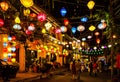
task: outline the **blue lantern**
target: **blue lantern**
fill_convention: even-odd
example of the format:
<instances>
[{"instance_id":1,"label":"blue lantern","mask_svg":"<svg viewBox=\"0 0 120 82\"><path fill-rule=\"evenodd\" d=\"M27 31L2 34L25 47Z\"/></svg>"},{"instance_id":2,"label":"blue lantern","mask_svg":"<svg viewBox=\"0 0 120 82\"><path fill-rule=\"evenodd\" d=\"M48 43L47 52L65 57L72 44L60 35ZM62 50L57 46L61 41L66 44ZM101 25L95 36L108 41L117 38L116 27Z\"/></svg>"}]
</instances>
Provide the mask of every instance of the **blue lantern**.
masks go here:
<instances>
[{"instance_id":1,"label":"blue lantern","mask_svg":"<svg viewBox=\"0 0 120 82\"><path fill-rule=\"evenodd\" d=\"M61 16L65 17L63 16L65 16L67 12L65 8L63 7L60 11Z\"/></svg>"},{"instance_id":2,"label":"blue lantern","mask_svg":"<svg viewBox=\"0 0 120 82\"><path fill-rule=\"evenodd\" d=\"M88 18L86 17L84 17L80 19L82 23L83 22L87 22L88 20Z\"/></svg>"},{"instance_id":3,"label":"blue lantern","mask_svg":"<svg viewBox=\"0 0 120 82\"><path fill-rule=\"evenodd\" d=\"M77 29L78 28L72 27L72 30L71 28L72 33L75 33Z\"/></svg>"}]
</instances>

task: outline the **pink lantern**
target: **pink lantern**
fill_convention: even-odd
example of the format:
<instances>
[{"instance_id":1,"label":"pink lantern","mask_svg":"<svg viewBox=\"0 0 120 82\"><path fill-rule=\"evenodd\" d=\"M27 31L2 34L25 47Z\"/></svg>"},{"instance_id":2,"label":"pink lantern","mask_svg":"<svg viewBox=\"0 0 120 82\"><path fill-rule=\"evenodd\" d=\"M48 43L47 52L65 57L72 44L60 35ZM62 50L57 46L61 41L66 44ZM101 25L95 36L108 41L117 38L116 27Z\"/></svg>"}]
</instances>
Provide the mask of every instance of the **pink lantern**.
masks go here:
<instances>
[{"instance_id":1,"label":"pink lantern","mask_svg":"<svg viewBox=\"0 0 120 82\"><path fill-rule=\"evenodd\" d=\"M4 24L4 22L1 18L0 20L0 26L1 28Z\"/></svg>"},{"instance_id":2,"label":"pink lantern","mask_svg":"<svg viewBox=\"0 0 120 82\"><path fill-rule=\"evenodd\" d=\"M46 20L46 14L42 13L39 13L37 17L39 21L41 21L42 22Z\"/></svg>"},{"instance_id":3,"label":"pink lantern","mask_svg":"<svg viewBox=\"0 0 120 82\"><path fill-rule=\"evenodd\" d=\"M32 32L28 30L26 30L26 34L30 35Z\"/></svg>"}]
</instances>

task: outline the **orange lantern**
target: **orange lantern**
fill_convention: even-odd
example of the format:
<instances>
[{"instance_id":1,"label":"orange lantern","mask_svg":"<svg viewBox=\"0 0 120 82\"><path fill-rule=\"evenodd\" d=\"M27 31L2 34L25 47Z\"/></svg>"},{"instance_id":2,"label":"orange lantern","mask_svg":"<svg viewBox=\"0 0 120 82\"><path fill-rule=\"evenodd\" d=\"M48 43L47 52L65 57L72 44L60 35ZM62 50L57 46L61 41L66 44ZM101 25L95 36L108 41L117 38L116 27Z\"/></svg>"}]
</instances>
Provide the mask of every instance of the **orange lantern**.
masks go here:
<instances>
[{"instance_id":1,"label":"orange lantern","mask_svg":"<svg viewBox=\"0 0 120 82\"><path fill-rule=\"evenodd\" d=\"M99 32L95 32L95 35L98 36L99 34Z\"/></svg>"},{"instance_id":2,"label":"orange lantern","mask_svg":"<svg viewBox=\"0 0 120 82\"><path fill-rule=\"evenodd\" d=\"M98 39L95 41L99 44L100 43L100 39Z\"/></svg>"},{"instance_id":3,"label":"orange lantern","mask_svg":"<svg viewBox=\"0 0 120 82\"><path fill-rule=\"evenodd\" d=\"M2 10L7 11L7 10L9 7L7 2L1 2L0 5Z\"/></svg>"}]
</instances>

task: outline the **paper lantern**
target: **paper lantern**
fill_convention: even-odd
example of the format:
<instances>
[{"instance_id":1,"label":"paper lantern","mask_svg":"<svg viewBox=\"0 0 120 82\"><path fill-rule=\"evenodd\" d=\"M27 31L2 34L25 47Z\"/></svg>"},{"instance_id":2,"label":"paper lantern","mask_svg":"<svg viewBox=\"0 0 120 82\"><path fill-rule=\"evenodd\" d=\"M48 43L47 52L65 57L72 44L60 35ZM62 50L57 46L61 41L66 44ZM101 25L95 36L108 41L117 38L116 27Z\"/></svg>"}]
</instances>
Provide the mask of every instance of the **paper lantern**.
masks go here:
<instances>
[{"instance_id":1,"label":"paper lantern","mask_svg":"<svg viewBox=\"0 0 120 82\"><path fill-rule=\"evenodd\" d=\"M87 22L88 20L88 18L87 17L83 17L79 20L81 20L81 22Z\"/></svg>"},{"instance_id":2,"label":"paper lantern","mask_svg":"<svg viewBox=\"0 0 120 82\"><path fill-rule=\"evenodd\" d=\"M64 7L62 9L61 7L60 14L64 17L66 15L67 11Z\"/></svg>"},{"instance_id":3,"label":"paper lantern","mask_svg":"<svg viewBox=\"0 0 120 82\"><path fill-rule=\"evenodd\" d=\"M65 26L69 24L69 22L66 18L64 21L64 24Z\"/></svg>"},{"instance_id":4,"label":"paper lantern","mask_svg":"<svg viewBox=\"0 0 120 82\"><path fill-rule=\"evenodd\" d=\"M93 31L97 28L95 26L91 25L89 28L90 31Z\"/></svg>"},{"instance_id":5,"label":"paper lantern","mask_svg":"<svg viewBox=\"0 0 120 82\"><path fill-rule=\"evenodd\" d=\"M12 62L16 62L16 59L14 58L11 59Z\"/></svg>"},{"instance_id":6,"label":"paper lantern","mask_svg":"<svg viewBox=\"0 0 120 82\"><path fill-rule=\"evenodd\" d=\"M34 31L35 29L34 24L31 23L29 27L28 25L28 30L30 31Z\"/></svg>"},{"instance_id":7,"label":"paper lantern","mask_svg":"<svg viewBox=\"0 0 120 82\"><path fill-rule=\"evenodd\" d=\"M95 34L97 37L100 33L99 32L95 32Z\"/></svg>"},{"instance_id":8,"label":"paper lantern","mask_svg":"<svg viewBox=\"0 0 120 82\"><path fill-rule=\"evenodd\" d=\"M0 19L0 26L1 28L4 24L4 23L3 19Z\"/></svg>"},{"instance_id":9,"label":"paper lantern","mask_svg":"<svg viewBox=\"0 0 120 82\"><path fill-rule=\"evenodd\" d=\"M23 6L28 7L34 6L32 5L34 4L33 0L20 0L20 2L21 2Z\"/></svg>"},{"instance_id":10,"label":"paper lantern","mask_svg":"<svg viewBox=\"0 0 120 82\"><path fill-rule=\"evenodd\" d=\"M61 32L66 32L67 31L67 27L63 26L61 26Z\"/></svg>"},{"instance_id":11,"label":"paper lantern","mask_svg":"<svg viewBox=\"0 0 120 82\"><path fill-rule=\"evenodd\" d=\"M99 45L100 42L100 39L96 39L96 41Z\"/></svg>"},{"instance_id":12,"label":"paper lantern","mask_svg":"<svg viewBox=\"0 0 120 82\"><path fill-rule=\"evenodd\" d=\"M74 33L78 30L77 29L76 27L72 27L71 29L72 33Z\"/></svg>"},{"instance_id":13,"label":"paper lantern","mask_svg":"<svg viewBox=\"0 0 120 82\"><path fill-rule=\"evenodd\" d=\"M28 30L24 31L27 32L25 33L29 35L32 34L32 32Z\"/></svg>"},{"instance_id":14,"label":"paper lantern","mask_svg":"<svg viewBox=\"0 0 120 82\"><path fill-rule=\"evenodd\" d=\"M91 1L88 2L87 5L89 9L93 9L93 8L95 4L95 2L91 0Z\"/></svg>"},{"instance_id":15,"label":"paper lantern","mask_svg":"<svg viewBox=\"0 0 120 82\"><path fill-rule=\"evenodd\" d=\"M30 9L24 9L23 12L25 16L28 16L30 13Z\"/></svg>"},{"instance_id":16,"label":"paper lantern","mask_svg":"<svg viewBox=\"0 0 120 82\"><path fill-rule=\"evenodd\" d=\"M42 22L46 20L46 14L42 13L39 13L37 17L39 21L41 21Z\"/></svg>"},{"instance_id":17,"label":"paper lantern","mask_svg":"<svg viewBox=\"0 0 120 82\"><path fill-rule=\"evenodd\" d=\"M13 27L14 29L19 30L21 29L21 26L18 24L14 24Z\"/></svg>"},{"instance_id":18,"label":"paper lantern","mask_svg":"<svg viewBox=\"0 0 120 82\"><path fill-rule=\"evenodd\" d=\"M46 27L46 31L47 29L49 32L49 30L52 26L53 25L49 22L47 22L47 24L46 22L44 26Z\"/></svg>"},{"instance_id":19,"label":"paper lantern","mask_svg":"<svg viewBox=\"0 0 120 82\"><path fill-rule=\"evenodd\" d=\"M7 11L7 10L9 7L7 2L1 2L0 5L2 10Z\"/></svg>"},{"instance_id":20,"label":"paper lantern","mask_svg":"<svg viewBox=\"0 0 120 82\"><path fill-rule=\"evenodd\" d=\"M15 23L18 23L19 25L20 21L20 18L17 16L15 19Z\"/></svg>"},{"instance_id":21,"label":"paper lantern","mask_svg":"<svg viewBox=\"0 0 120 82\"><path fill-rule=\"evenodd\" d=\"M55 33L61 33L61 29L57 28L55 31Z\"/></svg>"},{"instance_id":22,"label":"paper lantern","mask_svg":"<svg viewBox=\"0 0 120 82\"><path fill-rule=\"evenodd\" d=\"M84 31L85 29L86 28L82 25L79 25L77 28L78 31Z\"/></svg>"},{"instance_id":23,"label":"paper lantern","mask_svg":"<svg viewBox=\"0 0 120 82\"><path fill-rule=\"evenodd\" d=\"M44 29L42 29L42 33L45 34L46 32L46 30Z\"/></svg>"}]
</instances>

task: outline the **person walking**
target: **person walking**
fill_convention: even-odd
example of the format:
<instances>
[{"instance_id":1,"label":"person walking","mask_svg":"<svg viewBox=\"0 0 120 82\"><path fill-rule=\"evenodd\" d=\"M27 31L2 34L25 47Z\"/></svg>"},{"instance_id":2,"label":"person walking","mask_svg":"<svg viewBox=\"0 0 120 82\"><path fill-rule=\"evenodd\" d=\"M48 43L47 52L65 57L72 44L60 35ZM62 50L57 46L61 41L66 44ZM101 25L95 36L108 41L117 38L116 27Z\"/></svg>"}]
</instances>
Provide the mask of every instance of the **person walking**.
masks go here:
<instances>
[{"instance_id":1,"label":"person walking","mask_svg":"<svg viewBox=\"0 0 120 82\"><path fill-rule=\"evenodd\" d=\"M92 76L93 70L93 63L94 62L90 61L89 66L89 75Z\"/></svg>"},{"instance_id":2,"label":"person walking","mask_svg":"<svg viewBox=\"0 0 120 82\"><path fill-rule=\"evenodd\" d=\"M72 67L72 78L74 81L76 73L76 69L75 60L73 60Z\"/></svg>"},{"instance_id":3,"label":"person walking","mask_svg":"<svg viewBox=\"0 0 120 82\"><path fill-rule=\"evenodd\" d=\"M98 66L96 62L94 62L93 65L93 71L95 78L97 75L97 68Z\"/></svg>"},{"instance_id":4,"label":"person walking","mask_svg":"<svg viewBox=\"0 0 120 82\"><path fill-rule=\"evenodd\" d=\"M80 80L81 67L81 63L79 59L78 58L78 62L76 62L76 69L77 75L77 79Z\"/></svg>"}]
</instances>

